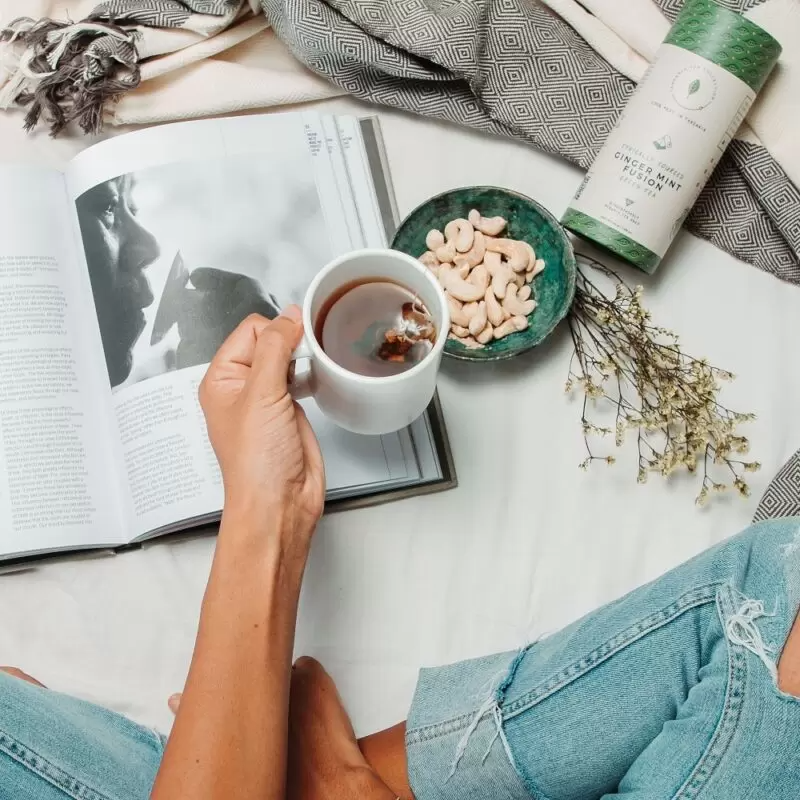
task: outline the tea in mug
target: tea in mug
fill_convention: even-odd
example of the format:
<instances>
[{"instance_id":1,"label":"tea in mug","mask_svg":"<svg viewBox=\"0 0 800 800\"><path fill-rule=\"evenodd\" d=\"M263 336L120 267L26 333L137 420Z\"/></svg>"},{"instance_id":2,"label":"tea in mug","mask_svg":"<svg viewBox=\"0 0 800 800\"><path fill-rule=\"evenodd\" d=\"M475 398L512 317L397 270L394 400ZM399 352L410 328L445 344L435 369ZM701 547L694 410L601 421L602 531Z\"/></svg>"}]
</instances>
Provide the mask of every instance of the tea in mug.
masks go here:
<instances>
[{"instance_id":1,"label":"tea in mug","mask_svg":"<svg viewBox=\"0 0 800 800\"><path fill-rule=\"evenodd\" d=\"M422 361L431 351L437 337L437 330L430 313L418 296L404 285L383 278L356 281L341 287L326 300L317 317L315 328L316 339L326 354L340 366L351 372L369 377L386 377L403 373Z\"/></svg>"}]
</instances>

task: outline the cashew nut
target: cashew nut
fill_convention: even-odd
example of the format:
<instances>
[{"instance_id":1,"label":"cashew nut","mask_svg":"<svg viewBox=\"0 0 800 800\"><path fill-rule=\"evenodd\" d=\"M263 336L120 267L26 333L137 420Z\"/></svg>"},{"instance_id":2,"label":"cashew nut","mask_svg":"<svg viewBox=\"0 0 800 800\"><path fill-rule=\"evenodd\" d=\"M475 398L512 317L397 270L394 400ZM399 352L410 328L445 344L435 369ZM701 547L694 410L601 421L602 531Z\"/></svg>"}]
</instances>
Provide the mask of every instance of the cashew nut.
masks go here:
<instances>
[{"instance_id":1,"label":"cashew nut","mask_svg":"<svg viewBox=\"0 0 800 800\"><path fill-rule=\"evenodd\" d=\"M451 242L457 237L459 229L459 219L453 219L446 224L444 228L444 237L447 242Z\"/></svg>"},{"instance_id":2,"label":"cashew nut","mask_svg":"<svg viewBox=\"0 0 800 800\"><path fill-rule=\"evenodd\" d=\"M447 275L453 271L451 263L444 263L440 265L438 272L438 279L441 286L446 290L447 286Z\"/></svg>"},{"instance_id":3,"label":"cashew nut","mask_svg":"<svg viewBox=\"0 0 800 800\"><path fill-rule=\"evenodd\" d=\"M531 288L529 285L525 285L517 290L517 299L521 301L525 301L529 299L531 295Z\"/></svg>"},{"instance_id":4,"label":"cashew nut","mask_svg":"<svg viewBox=\"0 0 800 800\"><path fill-rule=\"evenodd\" d=\"M474 237L474 227L465 219L459 218L449 222L445 228L444 234L447 244L454 244L456 251L463 254L472 248Z\"/></svg>"},{"instance_id":5,"label":"cashew nut","mask_svg":"<svg viewBox=\"0 0 800 800\"><path fill-rule=\"evenodd\" d=\"M479 288L485 293L490 281L490 275L485 265L480 264L473 269L468 278L469 282Z\"/></svg>"},{"instance_id":6,"label":"cashew nut","mask_svg":"<svg viewBox=\"0 0 800 800\"><path fill-rule=\"evenodd\" d=\"M455 271L464 281L468 278L471 269L469 264L463 256L456 256L454 261L455 267Z\"/></svg>"},{"instance_id":7,"label":"cashew nut","mask_svg":"<svg viewBox=\"0 0 800 800\"><path fill-rule=\"evenodd\" d=\"M484 236L480 231L475 231L473 242L471 249L466 252L464 256L469 264L470 267L475 267L483 262L486 250L486 240Z\"/></svg>"},{"instance_id":8,"label":"cashew nut","mask_svg":"<svg viewBox=\"0 0 800 800\"><path fill-rule=\"evenodd\" d=\"M486 243L487 250L500 253L506 258L511 269L515 272L525 271L528 265L528 252L521 242L509 239L489 239Z\"/></svg>"},{"instance_id":9,"label":"cashew nut","mask_svg":"<svg viewBox=\"0 0 800 800\"><path fill-rule=\"evenodd\" d=\"M484 345L491 341L493 337L493 326L488 322L483 331L479 333L476 337L477 342Z\"/></svg>"},{"instance_id":10,"label":"cashew nut","mask_svg":"<svg viewBox=\"0 0 800 800\"><path fill-rule=\"evenodd\" d=\"M492 278L496 272L502 267L502 257L500 253L487 250L484 259L483 263Z\"/></svg>"},{"instance_id":11,"label":"cashew nut","mask_svg":"<svg viewBox=\"0 0 800 800\"><path fill-rule=\"evenodd\" d=\"M466 337L458 339L459 343L463 345L469 349L481 349L483 345L478 343L474 337L470 336L466 336Z\"/></svg>"},{"instance_id":12,"label":"cashew nut","mask_svg":"<svg viewBox=\"0 0 800 800\"><path fill-rule=\"evenodd\" d=\"M497 236L503 231L507 224L505 219L499 216L488 218L482 217L478 210L473 209L469 212L468 219L475 229L486 235L493 236Z\"/></svg>"},{"instance_id":13,"label":"cashew nut","mask_svg":"<svg viewBox=\"0 0 800 800\"><path fill-rule=\"evenodd\" d=\"M525 248L528 254L528 263L526 267L526 271L530 271L533 267L535 263L536 259L536 255L534 250L532 246L527 242L520 240L520 244Z\"/></svg>"},{"instance_id":14,"label":"cashew nut","mask_svg":"<svg viewBox=\"0 0 800 800\"><path fill-rule=\"evenodd\" d=\"M517 296L517 290L515 286L509 285L502 303L504 308L514 316L526 316L532 312L535 307L535 302L531 300L520 301Z\"/></svg>"},{"instance_id":15,"label":"cashew nut","mask_svg":"<svg viewBox=\"0 0 800 800\"><path fill-rule=\"evenodd\" d=\"M526 272L521 272L519 273L515 273L514 278L514 282L517 288L521 288L525 285L526 279Z\"/></svg>"},{"instance_id":16,"label":"cashew nut","mask_svg":"<svg viewBox=\"0 0 800 800\"><path fill-rule=\"evenodd\" d=\"M447 299L450 315L451 323L463 327L467 327L469 323L469 318L462 309L462 305L459 301L452 297L448 296Z\"/></svg>"},{"instance_id":17,"label":"cashew nut","mask_svg":"<svg viewBox=\"0 0 800 800\"><path fill-rule=\"evenodd\" d=\"M452 262L456 255L456 250L454 242L448 242L448 243L438 248L434 251L437 258L442 263Z\"/></svg>"},{"instance_id":18,"label":"cashew nut","mask_svg":"<svg viewBox=\"0 0 800 800\"><path fill-rule=\"evenodd\" d=\"M477 337L484 329L487 324L487 314L485 301L481 301L478 305L477 311L470 320L468 327L470 334Z\"/></svg>"},{"instance_id":19,"label":"cashew nut","mask_svg":"<svg viewBox=\"0 0 800 800\"><path fill-rule=\"evenodd\" d=\"M500 326L495 328L493 332L494 339L500 339L510 334L524 330L528 327L528 322L527 317L519 316L513 316Z\"/></svg>"},{"instance_id":20,"label":"cashew nut","mask_svg":"<svg viewBox=\"0 0 800 800\"><path fill-rule=\"evenodd\" d=\"M430 251L434 251L445 244L445 236L438 230L434 229L429 231L426 237L426 245Z\"/></svg>"},{"instance_id":21,"label":"cashew nut","mask_svg":"<svg viewBox=\"0 0 800 800\"><path fill-rule=\"evenodd\" d=\"M492 289L488 288L485 294L485 302L488 320L492 326L498 326L502 324L504 320L503 311Z\"/></svg>"},{"instance_id":22,"label":"cashew nut","mask_svg":"<svg viewBox=\"0 0 800 800\"><path fill-rule=\"evenodd\" d=\"M468 328L453 324L451 324L451 332L456 336L462 338L470 335Z\"/></svg>"},{"instance_id":23,"label":"cashew nut","mask_svg":"<svg viewBox=\"0 0 800 800\"><path fill-rule=\"evenodd\" d=\"M491 251L487 250L484 261L484 265L491 276L491 281L492 289L498 299L504 299L507 284L514 279L515 274L510 268L507 263L504 263L499 252Z\"/></svg>"},{"instance_id":24,"label":"cashew nut","mask_svg":"<svg viewBox=\"0 0 800 800\"><path fill-rule=\"evenodd\" d=\"M508 284L514 280L515 273L505 264L502 264L500 268L496 270L492 278L492 289L498 299L502 300L505 296Z\"/></svg>"},{"instance_id":25,"label":"cashew nut","mask_svg":"<svg viewBox=\"0 0 800 800\"><path fill-rule=\"evenodd\" d=\"M543 259L537 259L534 264L526 273L525 282L529 285L533 280L533 279L545 269L545 263Z\"/></svg>"},{"instance_id":26,"label":"cashew nut","mask_svg":"<svg viewBox=\"0 0 800 800\"><path fill-rule=\"evenodd\" d=\"M478 302L470 302L463 305L463 314L467 317L468 321L477 313L478 309ZM468 323L464 326L468 327Z\"/></svg>"},{"instance_id":27,"label":"cashew nut","mask_svg":"<svg viewBox=\"0 0 800 800\"><path fill-rule=\"evenodd\" d=\"M452 296L461 301L468 303L482 299L483 293L480 288L460 278L458 274L453 270L449 270L446 275L444 287Z\"/></svg>"},{"instance_id":28,"label":"cashew nut","mask_svg":"<svg viewBox=\"0 0 800 800\"><path fill-rule=\"evenodd\" d=\"M430 251L427 251L421 255L418 260L430 269L434 269L438 268L440 262L434 253Z\"/></svg>"}]
</instances>

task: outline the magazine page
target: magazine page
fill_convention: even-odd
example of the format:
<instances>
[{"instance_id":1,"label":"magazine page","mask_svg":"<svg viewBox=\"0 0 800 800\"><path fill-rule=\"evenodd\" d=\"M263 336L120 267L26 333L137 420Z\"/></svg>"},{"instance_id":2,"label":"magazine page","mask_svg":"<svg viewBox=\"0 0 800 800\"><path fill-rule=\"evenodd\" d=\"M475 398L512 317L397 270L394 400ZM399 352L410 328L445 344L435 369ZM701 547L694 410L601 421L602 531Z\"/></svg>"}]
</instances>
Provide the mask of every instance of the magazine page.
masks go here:
<instances>
[{"instance_id":1,"label":"magazine page","mask_svg":"<svg viewBox=\"0 0 800 800\"><path fill-rule=\"evenodd\" d=\"M121 544L127 537L112 451L106 445L111 433L110 395L96 326L87 312L91 307L91 294L81 281L64 180L61 173L36 167L0 166L0 449L0 555Z\"/></svg>"},{"instance_id":2,"label":"magazine page","mask_svg":"<svg viewBox=\"0 0 800 800\"><path fill-rule=\"evenodd\" d=\"M75 225L82 235L84 264L91 283L136 525L132 538L220 510L223 498L217 465L209 445L197 400L197 387L213 354L231 331L249 312L274 317L286 304L302 302L306 288L318 270L333 257L363 243L353 240L352 217L335 170L320 116L312 113L293 113L180 123L133 133L103 142L79 155L66 170L67 188L74 205ZM330 491L363 484L404 480L408 474L399 437L359 437L337 429L320 414L312 402L304 403L323 447Z\"/></svg>"},{"instance_id":3,"label":"magazine page","mask_svg":"<svg viewBox=\"0 0 800 800\"><path fill-rule=\"evenodd\" d=\"M346 164L366 246L379 248L388 246L386 231L381 217L372 174L370 172L359 120L351 116L341 116L336 121L342 150Z\"/></svg>"}]
</instances>

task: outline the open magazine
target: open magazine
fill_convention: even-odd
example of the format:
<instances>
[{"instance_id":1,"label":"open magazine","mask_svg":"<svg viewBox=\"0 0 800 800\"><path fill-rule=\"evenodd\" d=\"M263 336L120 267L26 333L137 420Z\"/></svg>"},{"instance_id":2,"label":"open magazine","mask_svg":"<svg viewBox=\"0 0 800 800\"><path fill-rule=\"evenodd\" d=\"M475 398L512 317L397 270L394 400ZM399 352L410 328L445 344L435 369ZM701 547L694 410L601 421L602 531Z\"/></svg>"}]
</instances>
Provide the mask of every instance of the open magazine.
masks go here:
<instances>
[{"instance_id":1,"label":"open magazine","mask_svg":"<svg viewBox=\"0 0 800 800\"><path fill-rule=\"evenodd\" d=\"M300 303L315 272L335 256L359 247L385 246L395 220L377 121L304 112L188 122L148 129L107 140L82 152L62 172L28 165L0 167L0 560L75 549L120 547L219 519L223 498L220 475L197 398L197 388L217 347L243 318L253 311L272 318L289 303ZM334 426L310 401L302 401L323 448L330 506L362 504L454 486L455 477L438 403L408 429L381 437L357 436Z\"/></svg>"}]
</instances>

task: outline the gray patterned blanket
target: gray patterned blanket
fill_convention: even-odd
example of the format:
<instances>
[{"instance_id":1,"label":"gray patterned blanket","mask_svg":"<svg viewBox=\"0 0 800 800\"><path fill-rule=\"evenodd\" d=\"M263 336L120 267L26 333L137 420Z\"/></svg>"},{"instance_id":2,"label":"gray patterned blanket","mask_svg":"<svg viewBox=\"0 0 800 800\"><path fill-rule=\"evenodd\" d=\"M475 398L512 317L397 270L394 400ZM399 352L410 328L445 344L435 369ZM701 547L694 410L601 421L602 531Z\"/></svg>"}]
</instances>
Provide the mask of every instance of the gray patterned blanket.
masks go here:
<instances>
[{"instance_id":1,"label":"gray patterned blanket","mask_svg":"<svg viewBox=\"0 0 800 800\"><path fill-rule=\"evenodd\" d=\"M753 521L754 522L785 517L800 517L800 449L789 460L781 469L773 479L759 502Z\"/></svg>"},{"instance_id":2,"label":"gray patterned blanket","mask_svg":"<svg viewBox=\"0 0 800 800\"><path fill-rule=\"evenodd\" d=\"M356 97L524 141L587 168L635 86L636 66L626 69L625 63L646 60L643 54L655 11L665 28L681 8L681 0L371 0L260 0L263 14L292 53L309 68ZM97 7L83 26L49 21L35 24L31 21L11 25L1 37L27 48L28 72L43 78L23 80L14 99L29 107L28 124L33 125L44 115L57 130L76 119L90 132L100 126L102 106L135 86L148 28L216 30L250 11L250 0L108 0ZM693 232L739 258L790 282L800 283L800 164L781 162L765 139L773 121L767 116L757 133L750 129L732 143L685 224ZM759 24L769 23L771 6L785 5L784 0L719 0L735 10L759 12ZM795 44L783 40L785 52Z\"/></svg>"}]
</instances>

